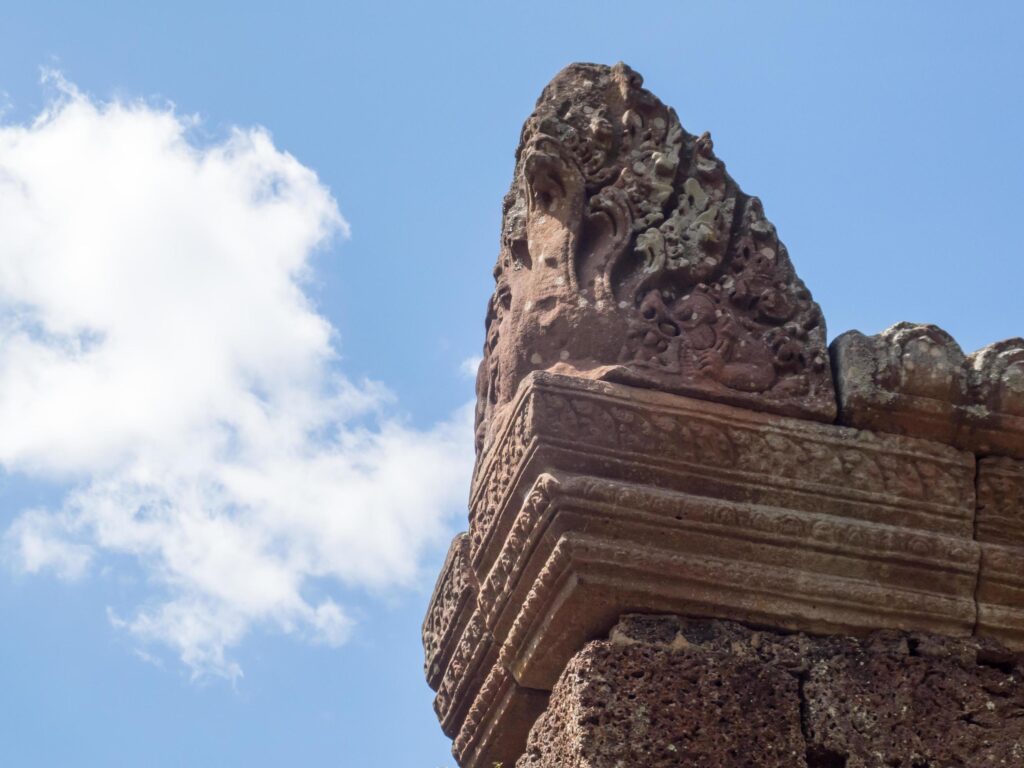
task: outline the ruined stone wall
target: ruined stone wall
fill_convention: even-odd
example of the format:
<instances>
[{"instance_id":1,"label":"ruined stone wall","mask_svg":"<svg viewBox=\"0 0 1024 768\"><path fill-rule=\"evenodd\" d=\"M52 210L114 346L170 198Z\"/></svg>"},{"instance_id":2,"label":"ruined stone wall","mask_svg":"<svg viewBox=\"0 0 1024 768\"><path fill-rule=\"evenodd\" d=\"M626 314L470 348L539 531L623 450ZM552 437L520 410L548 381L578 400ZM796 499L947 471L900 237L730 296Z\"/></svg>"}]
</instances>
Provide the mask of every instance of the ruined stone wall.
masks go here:
<instances>
[{"instance_id":1,"label":"ruined stone wall","mask_svg":"<svg viewBox=\"0 0 1024 768\"><path fill-rule=\"evenodd\" d=\"M1024 766L1024 691L1015 657L996 644L975 638L952 638L909 632L877 631L858 638L835 636L820 637L751 629L731 622L625 615L607 639L589 642L571 660L552 693L550 704L535 724L517 768L549 768L561 766L672 768L676 766L755 766L759 768L822 768L990 766Z\"/></svg>"},{"instance_id":2,"label":"ruined stone wall","mask_svg":"<svg viewBox=\"0 0 1024 768\"><path fill-rule=\"evenodd\" d=\"M968 356L936 326L900 324L877 336L843 333L827 350L825 321L757 199L742 192L713 151L710 136L692 136L627 66L570 65L545 90L524 128L507 200L478 386L477 449L467 532L454 540L423 624L427 682L437 691L434 709L462 767L525 766L957 766L1022 765L1019 651L1024 650L1024 339L1005 340Z\"/></svg>"}]
</instances>

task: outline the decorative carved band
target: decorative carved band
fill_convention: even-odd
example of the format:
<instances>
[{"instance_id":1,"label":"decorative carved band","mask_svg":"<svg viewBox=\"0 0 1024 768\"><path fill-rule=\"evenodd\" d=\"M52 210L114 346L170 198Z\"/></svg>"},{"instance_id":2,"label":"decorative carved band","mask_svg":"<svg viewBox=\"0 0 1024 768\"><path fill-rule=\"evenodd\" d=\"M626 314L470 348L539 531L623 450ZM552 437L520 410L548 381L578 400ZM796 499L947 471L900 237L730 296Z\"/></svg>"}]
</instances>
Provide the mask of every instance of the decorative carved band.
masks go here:
<instances>
[{"instance_id":1,"label":"decorative carved band","mask_svg":"<svg viewBox=\"0 0 1024 768\"><path fill-rule=\"evenodd\" d=\"M422 639L425 655L425 672L429 685L436 690L439 684L455 641L461 634L474 607L477 588L476 579L469 562L469 541L467 533L460 533L453 540L437 583L422 628Z\"/></svg>"},{"instance_id":2,"label":"decorative carved band","mask_svg":"<svg viewBox=\"0 0 1024 768\"><path fill-rule=\"evenodd\" d=\"M977 492L978 500L976 530L977 540L986 542L1024 546L1024 461L998 457L981 459L978 463L978 483Z\"/></svg>"},{"instance_id":3,"label":"decorative carved band","mask_svg":"<svg viewBox=\"0 0 1024 768\"><path fill-rule=\"evenodd\" d=\"M529 475L522 472L533 456L545 449L546 468L563 467L572 471L639 480L714 496L809 509L837 509L845 516L969 537L974 524L974 457L931 442L819 424L579 378L543 373L528 377L516 399L507 427L484 457L471 502L471 557L479 575L500 546L494 534L504 535L507 525L498 520L500 509L518 508Z\"/></svg>"}]
</instances>

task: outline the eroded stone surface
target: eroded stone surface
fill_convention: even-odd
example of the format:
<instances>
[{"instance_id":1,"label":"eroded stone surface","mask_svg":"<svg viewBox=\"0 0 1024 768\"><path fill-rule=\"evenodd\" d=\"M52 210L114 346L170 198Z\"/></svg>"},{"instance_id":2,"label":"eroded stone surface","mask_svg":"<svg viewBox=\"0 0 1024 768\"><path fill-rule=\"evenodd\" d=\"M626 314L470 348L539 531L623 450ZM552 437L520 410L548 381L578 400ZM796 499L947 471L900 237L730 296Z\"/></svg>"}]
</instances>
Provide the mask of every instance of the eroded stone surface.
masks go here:
<instances>
[{"instance_id":1,"label":"eroded stone surface","mask_svg":"<svg viewBox=\"0 0 1024 768\"><path fill-rule=\"evenodd\" d=\"M840 419L843 423L861 428L919 436L952 444L956 436L961 409L967 402L967 381L966 358L954 339L937 326L900 323L879 334L870 337L855 331L844 333L833 341L831 350L840 405Z\"/></svg>"},{"instance_id":2,"label":"eroded stone surface","mask_svg":"<svg viewBox=\"0 0 1024 768\"><path fill-rule=\"evenodd\" d=\"M478 380L478 447L484 444L493 413L512 400L520 381L529 371L561 367L639 385L829 421L834 417L835 405L821 311L800 279L757 198L744 195L713 151L710 135L694 136L684 131L675 112L642 87L642 77L624 65L572 64L547 85L523 129L512 186L505 200L500 254L495 270L496 288L488 309L486 343Z\"/></svg>"},{"instance_id":3,"label":"eroded stone surface","mask_svg":"<svg viewBox=\"0 0 1024 768\"><path fill-rule=\"evenodd\" d=\"M982 455L997 454L1024 458L1024 339L1011 339L993 344L966 357L954 339L935 325L898 324L872 337L853 330L835 338L830 349L838 393L840 422L849 426L938 440Z\"/></svg>"},{"instance_id":4,"label":"eroded stone surface","mask_svg":"<svg viewBox=\"0 0 1024 768\"><path fill-rule=\"evenodd\" d=\"M626 646L595 641L574 657L553 693L551 705L533 729L526 755L516 763L517 768L579 765L607 767L643 766L649 768L688 766L758 766L762 768L793 768L801 763L804 742L800 729L798 682L794 676L766 665L748 663L727 655L692 654L639 644Z\"/></svg>"},{"instance_id":5,"label":"eroded stone surface","mask_svg":"<svg viewBox=\"0 0 1024 768\"><path fill-rule=\"evenodd\" d=\"M1019 658L990 642L951 639L913 633L879 632L863 639L776 634L726 622L690 620L672 616L626 616L606 640L589 643L571 661L552 693L548 710L537 720L518 768L557 768L586 765L590 768L741 766L804 768L891 768L1013 766L1024 764L1024 692Z\"/></svg>"},{"instance_id":6,"label":"eroded stone surface","mask_svg":"<svg viewBox=\"0 0 1024 768\"><path fill-rule=\"evenodd\" d=\"M961 430L959 442L962 446L981 454L999 454L1024 459L1024 339L1015 338L992 344L971 355L968 360L970 372L971 392L967 417Z\"/></svg>"}]
</instances>

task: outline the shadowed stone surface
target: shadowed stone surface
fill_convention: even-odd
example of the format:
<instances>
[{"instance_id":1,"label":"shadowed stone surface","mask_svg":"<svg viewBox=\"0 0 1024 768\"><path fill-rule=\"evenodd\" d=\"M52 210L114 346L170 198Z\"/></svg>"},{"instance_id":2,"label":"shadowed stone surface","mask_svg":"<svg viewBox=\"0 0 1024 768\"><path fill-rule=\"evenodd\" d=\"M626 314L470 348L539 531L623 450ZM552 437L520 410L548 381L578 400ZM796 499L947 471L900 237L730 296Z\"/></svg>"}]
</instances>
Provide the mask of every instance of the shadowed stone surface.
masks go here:
<instances>
[{"instance_id":1,"label":"shadowed stone surface","mask_svg":"<svg viewBox=\"0 0 1024 768\"><path fill-rule=\"evenodd\" d=\"M516 768L621 768L639 766L646 768L775 768L974 768L1024 765L1024 695L1019 658L990 643L909 633L879 632L861 639L777 634L726 622L691 620L670 616L626 616L604 641L590 642L572 659L552 693L550 705L531 731L527 749Z\"/></svg>"},{"instance_id":2,"label":"shadowed stone surface","mask_svg":"<svg viewBox=\"0 0 1024 768\"><path fill-rule=\"evenodd\" d=\"M478 379L478 447L484 445L493 414L512 399L522 378L531 371L557 367L646 387L689 394L827 421L834 419L835 407L822 313L797 275L759 200L742 192L715 155L709 134L697 137L684 131L675 112L642 87L642 77L624 65L573 64L561 71L544 90L522 132L513 182L504 204L501 249L495 270L496 288L487 312L486 345Z\"/></svg>"}]
</instances>

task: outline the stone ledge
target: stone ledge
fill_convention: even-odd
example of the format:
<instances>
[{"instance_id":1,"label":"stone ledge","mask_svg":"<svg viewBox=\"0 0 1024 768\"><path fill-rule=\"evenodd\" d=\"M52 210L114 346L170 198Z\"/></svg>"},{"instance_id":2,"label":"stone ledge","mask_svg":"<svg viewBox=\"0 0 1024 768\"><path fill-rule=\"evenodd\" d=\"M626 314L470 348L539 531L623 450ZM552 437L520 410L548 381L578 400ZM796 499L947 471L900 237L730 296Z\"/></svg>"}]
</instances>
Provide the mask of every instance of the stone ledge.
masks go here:
<instances>
[{"instance_id":1,"label":"stone ledge","mask_svg":"<svg viewBox=\"0 0 1024 768\"><path fill-rule=\"evenodd\" d=\"M596 583L607 584L608 595L565 610L575 615L574 626L599 605L609 602L613 619L631 604L641 608L673 611L681 602L704 615L732 617L788 628L816 631L855 631L883 627L917 628L962 635L970 634L975 622L974 598L980 547L971 540L929 532L912 531L826 515L729 502L587 477L548 474L540 476L515 518L501 553L480 587L480 600L487 610L486 624L506 645L533 646L534 641L516 638L516 631L525 632L527 611L544 611L539 606L577 604L572 590L587 590ZM538 655L556 666L563 661L547 642ZM529 687L549 687L554 680L518 679ZM590 633L607 631L597 619L590 619Z\"/></svg>"},{"instance_id":2,"label":"stone ledge","mask_svg":"<svg viewBox=\"0 0 1024 768\"><path fill-rule=\"evenodd\" d=\"M517 685L504 667L499 664L493 667L481 687L453 744L453 753L462 768L492 768L496 764L512 766L523 750L527 733L548 704L549 692L523 688Z\"/></svg>"},{"instance_id":3,"label":"stone ledge","mask_svg":"<svg viewBox=\"0 0 1024 768\"><path fill-rule=\"evenodd\" d=\"M497 437L478 466L470 502L471 560L479 578L485 575L502 544L511 521L500 510L517 508L538 474L555 469L693 493L709 497L819 512L823 507L840 516L970 537L974 531L974 457L934 442L872 433L751 411L690 398L545 372L532 374L524 381Z\"/></svg>"},{"instance_id":4,"label":"stone ledge","mask_svg":"<svg viewBox=\"0 0 1024 768\"><path fill-rule=\"evenodd\" d=\"M794 567L769 566L761 562L742 563L725 557L703 556L640 545L634 542L568 532L561 537L529 593L501 651L518 682L527 687L548 689L582 641L605 633L623 612L633 610L740 619L756 625L829 633L853 633L881 627L925 629L955 636L969 636L974 627L975 611L972 592L976 574L967 571L954 575L957 593L945 594L820 574ZM794 560L807 553L796 550Z\"/></svg>"}]
</instances>

